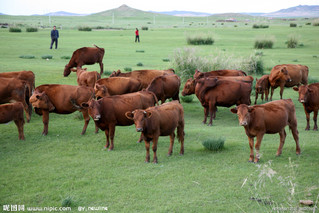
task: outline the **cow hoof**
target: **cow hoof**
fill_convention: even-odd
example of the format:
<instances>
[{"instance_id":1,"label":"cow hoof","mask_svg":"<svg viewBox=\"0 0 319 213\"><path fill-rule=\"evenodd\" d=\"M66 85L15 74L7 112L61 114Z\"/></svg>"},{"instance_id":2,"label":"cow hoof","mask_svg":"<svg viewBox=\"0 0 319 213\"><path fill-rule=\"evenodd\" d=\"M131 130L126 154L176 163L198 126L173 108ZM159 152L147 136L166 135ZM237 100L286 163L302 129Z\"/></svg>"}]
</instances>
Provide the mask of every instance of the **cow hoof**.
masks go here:
<instances>
[{"instance_id":1,"label":"cow hoof","mask_svg":"<svg viewBox=\"0 0 319 213\"><path fill-rule=\"evenodd\" d=\"M253 161L251 160L247 161L250 163L253 163Z\"/></svg>"},{"instance_id":2,"label":"cow hoof","mask_svg":"<svg viewBox=\"0 0 319 213\"><path fill-rule=\"evenodd\" d=\"M211 122L210 124L206 125L208 126L212 126Z\"/></svg>"},{"instance_id":3,"label":"cow hoof","mask_svg":"<svg viewBox=\"0 0 319 213\"><path fill-rule=\"evenodd\" d=\"M318 128L315 128L312 130L317 131L318 131Z\"/></svg>"},{"instance_id":4,"label":"cow hoof","mask_svg":"<svg viewBox=\"0 0 319 213\"><path fill-rule=\"evenodd\" d=\"M311 129L309 128L305 128L305 131L309 131Z\"/></svg>"},{"instance_id":5,"label":"cow hoof","mask_svg":"<svg viewBox=\"0 0 319 213\"><path fill-rule=\"evenodd\" d=\"M108 151L113 151L113 149L108 149Z\"/></svg>"},{"instance_id":6,"label":"cow hoof","mask_svg":"<svg viewBox=\"0 0 319 213\"><path fill-rule=\"evenodd\" d=\"M149 161L144 161L145 163L149 163Z\"/></svg>"},{"instance_id":7,"label":"cow hoof","mask_svg":"<svg viewBox=\"0 0 319 213\"><path fill-rule=\"evenodd\" d=\"M168 157L172 156L172 153L168 153L167 155Z\"/></svg>"},{"instance_id":8,"label":"cow hoof","mask_svg":"<svg viewBox=\"0 0 319 213\"><path fill-rule=\"evenodd\" d=\"M185 154L183 153L178 154L181 156L182 156Z\"/></svg>"},{"instance_id":9,"label":"cow hoof","mask_svg":"<svg viewBox=\"0 0 319 213\"><path fill-rule=\"evenodd\" d=\"M140 141L135 142L138 143L138 144L142 142Z\"/></svg>"}]
</instances>

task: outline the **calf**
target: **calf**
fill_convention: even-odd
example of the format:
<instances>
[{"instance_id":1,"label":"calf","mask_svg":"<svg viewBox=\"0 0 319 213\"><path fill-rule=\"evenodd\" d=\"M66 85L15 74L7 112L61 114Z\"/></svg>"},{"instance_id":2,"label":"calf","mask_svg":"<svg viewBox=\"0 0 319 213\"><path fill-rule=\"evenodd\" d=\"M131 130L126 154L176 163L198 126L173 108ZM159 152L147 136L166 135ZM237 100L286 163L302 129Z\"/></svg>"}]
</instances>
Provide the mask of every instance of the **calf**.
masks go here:
<instances>
[{"instance_id":1,"label":"calf","mask_svg":"<svg viewBox=\"0 0 319 213\"><path fill-rule=\"evenodd\" d=\"M184 155L184 111L182 105L177 101L171 101L173 102L166 103L159 106L147 108L146 110L139 109L134 111L129 111L125 113L126 117L134 121L136 128L136 132L142 132L142 136L145 142L146 153L146 157L145 162L150 162L150 155L149 151L150 147L150 142L153 141L153 145L152 147L154 155L153 158L153 164L158 162L156 153L157 149L157 145L159 136L170 136L170 145L168 153L169 157L172 154L175 135L175 130L177 127L177 137L181 144L180 155Z\"/></svg>"},{"instance_id":2,"label":"calf","mask_svg":"<svg viewBox=\"0 0 319 213\"><path fill-rule=\"evenodd\" d=\"M97 127L104 131L106 136L106 143L105 148L109 148L109 152L114 149L114 144L115 126L129 126L133 124L133 121L125 117L125 112L134 110L139 109L145 109L151 106L158 102L156 97L154 93L147 91L141 91L139 92L131 93L122 95L118 95L107 97L97 100L91 100L87 102L82 103L81 106L88 110L89 115L92 117ZM109 139L111 139L111 144L110 146Z\"/></svg>"},{"instance_id":3,"label":"calf","mask_svg":"<svg viewBox=\"0 0 319 213\"><path fill-rule=\"evenodd\" d=\"M285 142L286 135L285 128L288 124L293 136L296 143L296 154L300 155L299 139L297 127L297 122L294 104L290 98L285 100L280 100L274 101L260 105L250 106L243 104L231 109L231 112L238 115L239 125L243 126L248 137L250 148L250 155L249 162L253 162L258 163L260 156L259 152L262 139L265 134L272 134L279 133L280 137L280 144L277 152L277 156L281 155L283 146ZM256 151L256 155L254 160L254 137L257 137L257 141L255 147Z\"/></svg>"},{"instance_id":4,"label":"calf","mask_svg":"<svg viewBox=\"0 0 319 213\"><path fill-rule=\"evenodd\" d=\"M85 86L94 88L96 81L100 79L101 78L100 74L96 71L89 72L88 73L87 68L81 69L83 68L78 68L76 69L70 69L74 72L76 72L77 76L77 82L79 86Z\"/></svg>"},{"instance_id":5,"label":"calf","mask_svg":"<svg viewBox=\"0 0 319 213\"><path fill-rule=\"evenodd\" d=\"M303 104L306 116L307 124L305 130L310 130L310 126L309 122L310 118L310 113L314 111L313 121L314 119L314 126L313 130L318 130L317 122L317 118L319 106L319 83L312 83L314 84L307 85L303 85L299 87L300 88L296 87L293 88L294 90L299 92L299 102Z\"/></svg>"},{"instance_id":6,"label":"calf","mask_svg":"<svg viewBox=\"0 0 319 213\"><path fill-rule=\"evenodd\" d=\"M207 72L201 72L197 70L196 69L193 77L196 78L203 78L213 76L213 77L220 76L244 76L248 75L243 71L239 70L218 70Z\"/></svg>"},{"instance_id":7,"label":"calf","mask_svg":"<svg viewBox=\"0 0 319 213\"><path fill-rule=\"evenodd\" d=\"M15 78L1 78L0 76L0 104L16 102L21 102L23 105L26 114L27 122L29 122L31 118L31 111L29 102L28 97L29 93L28 88L26 81L17 79Z\"/></svg>"},{"instance_id":8,"label":"calf","mask_svg":"<svg viewBox=\"0 0 319 213\"><path fill-rule=\"evenodd\" d=\"M153 79L153 80L147 88L146 90L153 92L157 97L158 101L160 99L163 104L167 99L171 98L174 100L178 100L179 102L179 97L180 79L181 78L174 74L170 75L167 75L159 76Z\"/></svg>"},{"instance_id":9,"label":"calf","mask_svg":"<svg viewBox=\"0 0 319 213\"><path fill-rule=\"evenodd\" d=\"M254 105L255 104L257 103L258 95L259 94L261 94L261 99L263 102L264 98L264 93L265 95L265 100L268 101L269 90L270 86L269 79L269 75L264 75L259 79L256 78L255 93L256 96Z\"/></svg>"},{"instance_id":10,"label":"calf","mask_svg":"<svg viewBox=\"0 0 319 213\"><path fill-rule=\"evenodd\" d=\"M24 134L24 125L25 123L23 111L24 109L23 104L20 102L16 102L16 103L0 105L0 123L7 123L13 120L15 123L18 129L19 134L19 138L20 140L24 140L25 139Z\"/></svg>"},{"instance_id":11,"label":"calf","mask_svg":"<svg viewBox=\"0 0 319 213\"><path fill-rule=\"evenodd\" d=\"M87 110L80 107L81 103L88 101L94 97L94 89L89 87L79 86L66 85L56 84L46 84L37 87L34 92L30 99L30 101L34 108L37 114L42 115L43 119L44 128L42 134L47 135L48 133L49 113L53 112L59 114L69 114L78 111L82 112L84 119L85 123L81 135L85 134L90 118Z\"/></svg>"}]
</instances>

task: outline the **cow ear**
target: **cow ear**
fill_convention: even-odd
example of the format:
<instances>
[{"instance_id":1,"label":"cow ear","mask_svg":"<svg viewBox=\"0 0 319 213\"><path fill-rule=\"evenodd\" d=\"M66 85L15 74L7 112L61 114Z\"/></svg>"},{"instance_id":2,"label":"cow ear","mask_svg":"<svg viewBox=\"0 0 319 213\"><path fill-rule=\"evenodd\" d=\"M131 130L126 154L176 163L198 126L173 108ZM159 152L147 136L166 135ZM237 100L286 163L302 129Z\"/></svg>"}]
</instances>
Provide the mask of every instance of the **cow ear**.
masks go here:
<instances>
[{"instance_id":1,"label":"cow ear","mask_svg":"<svg viewBox=\"0 0 319 213\"><path fill-rule=\"evenodd\" d=\"M298 91L299 91L299 88L297 87L293 87L293 90Z\"/></svg>"},{"instance_id":2,"label":"cow ear","mask_svg":"<svg viewBox=\"0 0 319 213\"><path fill-rule=\"evenodd\" d=\"M313 91L313 89L308 88L308 90L311 94Z\"/></svg>"},{"instance_id":3,"label":"cow ear","mask_svg":"<svg viewBox=\"0 0 319 213\"><path fill-rule=\"evenodd\" d=\"M231 111L231 112L235 114L237 114L238 111L237 108L233 108L229 110Z\"/></svg>"},{"instance_id":4,"label":"cow ear","mask_svg":"<svg viewBox=\"0 0 319 213\"><path fill-rule=\"evenodd\" d=\"M248 112L250 113L254 111L254 108L250 106L248 108Z\"/></svg>"},{"instance_id":5,"label":"cow ear","mask_svg":"<svg viewBox=\"0 0 319 213\"><path fill-rule=\"evenodd\" d=\"M122 72L119 70L115 73L118 75Z\"/></svg>"},{"instance_id":6,"label":"cow ear","mask_svg":"<svg viewBox=\"0 0 319 213\"><path fill-rule=\"evenodd\" d=\"M83 68L83 70L87 71L87 68Z\"/></svg>"},{"instance_id":7,"label":"cow ear","mask_svg":"<svg viewBox=\"0 0 319 213\"><path fill-rule=\"evenodd\" d=\"M144 115L147 119L148 118L152 117L152 112L147 111L149 112L144 111Z\"/></svg>"},{"instance_id":8,"label":"cow ear","mask_svg":"<svg viewBox=\"0 0 319 213\"><path fill-rule=\"evenodd\" d=\"M129 111L125 113L125 115L128 119L133 120L134 116L133 112L134 114L134 111L132 112Z\"/></svg>"},{"instance_id":9,"label":"cow ear","mask_svg":"<svg viewBox=\"0 0 319 213\"><path fill-rule=\"evenodd\" d=\"M89 107L89 104L85 102L81 104L82 107L86 109L87 108Z\"/></svg>"}]
</instances>

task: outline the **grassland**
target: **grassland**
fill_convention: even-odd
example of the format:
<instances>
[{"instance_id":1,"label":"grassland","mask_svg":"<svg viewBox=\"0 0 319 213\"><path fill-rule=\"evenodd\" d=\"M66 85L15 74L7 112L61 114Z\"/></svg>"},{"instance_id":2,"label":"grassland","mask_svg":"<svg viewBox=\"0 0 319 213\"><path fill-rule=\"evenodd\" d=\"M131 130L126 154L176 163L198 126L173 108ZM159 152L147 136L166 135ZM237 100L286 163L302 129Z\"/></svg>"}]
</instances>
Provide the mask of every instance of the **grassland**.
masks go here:
<instances>
[{"instance_id":1,"label":"grassland","mask_svg":"<svg viewBox=\"0 0 319 213\"><path fill-rule=\"evenodd\" d=\"M41 135L43 127L42 118L34 113L30 123L25 125L25 141L18 141L18 134L14 123L0 124L0 206L14 204L24 205L30 207L62 206L63 201L71 200L72 211L77 212L78 207L107 206L110 212L269 212L278 207L298 209L300 200L311 199L318 205L319 187L319 132L305 131L306 121L302 106L297 100L297 93L290 89L285 89L283 98L293 98L296 108L302 155L295 156L295 144L292 136L288 129L286 143L281 157L274 157L279 144L279 135L265 135L261 147L261 162L257 164L248 163L249 153L248 141L243 128L238 125L237 117L226 108L219 108L212 128L201 124L203 117L203 110L196 97L192 103L182 103L185 111L185 156L178 156L179 144L175 142L174 153L170 158L166 156L170 140L166 137L160 138L158 148L158 164L144 164L145 152L144 145L135 143L139 136L133 127L116 127L115 148L112 152L104 151L105 137L103 132L95 133L92 119L85 136L79 135L85 121L77 119L77 113L66 115L50 114L49 133L46 137ZM90 32L81 32L76 30L77 26L84 25L98 26L104 23L102 18L66 17L57 18L63 23L57 50L50 50L50 29L42 29L34 33L9 33L7 29L0 29L0 72L22 70L32 70L36 75L36 86L47 83L55 83L76 85L76 76L73 72L68 78L63 77L63 69L68 60L61 59L62 56L71 56L72 52L79 47L97 45L105 48L104 70L111 71L128 67L134 69L165 69L173 66L162 59L171 58L177 48L191 47L197 49L200 55L207 56L217 54L221 51L236 57L248 56L256 51L253 48L255 39L260 36L275 36L275 42L272 49L258 50L264 52L262 57L267 73L275 65L285 63L299 63L309 66L311 76L319 79L319 28L304 24L305 20L298 20L303 27L290 28L288 23L272 20L268 29L252 29L252 22L247 25L243 22L222 24L215 22L204 24L206 19L187 20L183 24L178 17L180 25L176 24L177 18L169 19L151 26L148 31L140 31L141 43L134 43L134 28L145 25L149 21L142 18L131 21L123 18L116 27L125 27L125 30L94 30ZM214 33L215 45L198 47L186 45L186 35L199 32ZM222 137L226 139L224 151L211 152L204 149L201 142L212 137L217 138ZM39 21L28 18L0 16L0 22L14 21L22 26L37 25ZM287 48L285 42L290 34L298 34L303 45L291 50ZM42 60L42 55L53 55L53 60ZM35 55L34 59L18 58L22 55ZM99 70L98 65L87 66L88 70ZM276 89L274 99L279 99L279 91ZM135 66L139 62L143 63L143 67Z\"/></svg>"}]
</instances>

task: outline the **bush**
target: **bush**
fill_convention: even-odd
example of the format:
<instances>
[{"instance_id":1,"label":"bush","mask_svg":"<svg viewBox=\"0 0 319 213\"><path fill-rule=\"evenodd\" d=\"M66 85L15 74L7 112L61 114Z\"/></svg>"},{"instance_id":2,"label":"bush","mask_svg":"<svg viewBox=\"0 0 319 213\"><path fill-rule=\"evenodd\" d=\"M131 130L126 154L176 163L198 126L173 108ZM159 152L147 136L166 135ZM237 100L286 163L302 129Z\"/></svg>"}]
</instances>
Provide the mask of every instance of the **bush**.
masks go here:
<instances>
[{"instance_id":1,"label":"bush","mask_svg":"<svg viewBox=\"0 0 319 213\"><path fill-rule=\"evenodd\" d=\"M104 70L103 75L108 76L112 74L112 71L108 70Z\"/></svg>"},{"instance_id":2,"label":"bush","mask_svg":"<svg viewBox=\"0 0 319 213\"><path fill-rule=\"evenodd\" d=\"M28 59L33 59L36 57L32 55L22 55L20 56L19 57L19 58Z\"/></svg>"},{"instance_id":3,"label":"bush","mask_svg":"<svg viewBox=\"0 0 319 213\"><path fill-rule=\"evenodd\" d=\"M9 30L9 32L21 32L23 31L19 28L10 27Z\"/></svg>"},{"instance_id":4,"label":"bush","mask_svg":"<svg viewBox=\"0 0 319 213\"><path fill-rule=\"evenodd\" d=\"M144 30L148 30L148 27L146 26L142 26L142 28L140 29Z\"/></svg>"},{"instance_id":5,"label":"bush","mask_svg":"<svg viewBox=\"0 0 319 213\"><path fill-rule=\"evenodd\" d=\"M248 73L249 75L253 74L262 75L264 74L264 67L263 62L261 58L261 56L255 54L253 54L248 57L248 58L242 60L242 65L241 69Z\"/></svg>"},{"instance_id":6,"label":"bush","mask_svg":"<svg viewBox=\"0 0 319 213\"><path fill-rule=\"evenodd\" d=\"M212 45L214 42L214 40L212 36L211 35L199 34L198 35L190 36L187 37L187 44L192 45Z\"/></svg>"},{"instance_id":7,"label":"bush","mask_svg":"<svg viewBox=\"0 0 319 213\"><path fill-rule=\"evenodd\" d=\"M290 36L287 41L286 44L287 42L287 47L290 48L296 48L298 44L298 38L295 36Z\"/></svg>"},{"instance_id":8,"label":"bush","mask_svg":"<svg viewBox=\"0 0 319 213\"><path fill-rule=\"evenodd\" d=\"M297 27L297 24L295 23L290 23L290 27Z\"/></svg>"},{"instance_id":9,"label":"bush","mask_svg":"<svg viewBox=\"0 0 319 213\"><path fill-rule=\"evenodd\" d=\"M144 53L146 51L142 50L136 50L136 52L140 53Z\"/></svg>"},{"instance_id":10,"label":"bush","mask_svg":"<svg viewBox=\"0 0 319 213\"><path fill-rule=\"evenodd\" d=\"M257 38L255 41L254 48L257 49L271 49L273 46L274 42L274 38L272 37L268 38L262 37L261 38Z\"/></svg>"},{"instance_id":11,"label":"bush","mask_svg":"<svg viewBox=\"0 0 319 213\"><path fill-rule=\"evenodd\" d=\"M140 62L135 65L137 66L143 66L143 63Z\"/></svg>"},{"instance_id":12,"label":"bush","mask_svg":"<svg viewBox=\"0 0 319 213\"><path fill-rule=\"evenodd\" d=\"M319 19L317 19L313 21L312 25L315 26L319 26Z\"/></svg>"},{"instance_id":13,"label":"bush","mask_svg":"<svg viewBox=\"0 0 319 213\"><path fill-rule=\"evenodd\" d=\"M40 57L43 59L52 59L54 57L51 55L44 55Z\"/></svg>"},{"instance_id":14,"label":"bush","mask_svg":"<svg viewBox=\"0 0 319 213\"><path fill-rule=\"evenodd\" d=\"M207 149L211 151L218 151L224 149L224 145L225 139L223 138L212 138L208 139L207 139L203 141L202 140L202 145Z\"/></svg>"},{"instance_id":15,"label":"bush","mask_svg":"<svg viewBox=\"0 0 319 213\"><path fill-rule=\"evenodd\" d=\"M132 70L132 68L130 67L126 67L123 69L127 72L131 72Z\"/></svg>"},{"instance_id":16,"label":"bush","mask_svg":"<svg viewBox=\"0 0 319 213\"><path fill-rule=\"evenodd\" d=\"M261 28L269 28L269 25L265 25L261 24L257 25L259 24L255 24L251 27L256 29Z\"/></svg>"},{"instance_id":17,"label":"bush","mask_svg":"<svg viewBox=\"0 0 319 213\"><path fill-rule=\"evenodd\" d=\"M194 95L190 95L188 96L181 96L180 98L183 102L187 103L191 103L193 101L194 97Z\"/></svg>"},{"instance_id":18,"label":"bush","mask_svg":"<svg viewBox=\"0 0 319 213\"><path fill-rule=\"evenodd\" d=\"M71 59L71 57L69 56L61 56L61 59Z\"/></svg>"},{"instance_id":19,"label":"bush","mask_svg":"<svg viewBox=\"0 0 319 213\"><path fill-rule=\"evenodd\" d=\"M163 62L170 62L170 59L166 58L162 59Z\"/></svg>"},{"instance_id":20,"label":"bush","mask_svg":"<svg viewBox=\"0 0 319 213\"><path fill-rule=\"evenodd\" d=\"M79 27L78 30L81 31L92 31L92 28L88 27Z\"/></svg>"},{"instance_id":21,"label":"bush","mask_svg":"<svg viewBox=\"0 0 319 213\"><path fill-rule=\"evenodd\" d=\"M29 28L26 28L26 32L38 32L38 28L31 27L27 27Z\"/></svg>"}]
</instances>

